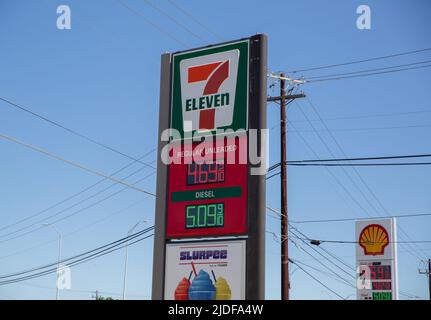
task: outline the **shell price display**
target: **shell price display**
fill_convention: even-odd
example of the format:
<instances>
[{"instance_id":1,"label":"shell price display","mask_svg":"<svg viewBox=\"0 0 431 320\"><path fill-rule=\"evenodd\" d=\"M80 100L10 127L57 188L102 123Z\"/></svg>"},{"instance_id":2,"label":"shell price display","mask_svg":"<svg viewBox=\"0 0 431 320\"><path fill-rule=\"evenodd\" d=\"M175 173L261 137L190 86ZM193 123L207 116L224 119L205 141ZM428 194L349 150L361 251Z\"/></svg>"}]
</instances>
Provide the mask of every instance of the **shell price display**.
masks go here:
<instances>
[{"instance_id":1,"label":"shell price display","mask_svg":"<svg viewBox=\"0 0 431 320\"><path fill-rule=\"evenodd\" d=\"M373 300L392 300L392 292L373 292L372 297L373 295Z\"/></svg>"},{"instance_id":2,"label":"shell price display","mask_svg":"<svg viewBox=\"0 0 431 320\"><path fill-rule=\"evenodd\" d=\"M389 265L371 265L369 266L370 272L370 280L389 280L392 278L391 275L391 266Z\"/></svg>"},{"instance_id":3,"label":"shell price display","mask_svg":"<svg viewBox=\"0 0 431 320\"><path fill-rule=\"evenodd\" d=\"M223 227L224 223L224 203L210 203L212 204L192 205L186 206L186 229L200 228Z\"/></svg>"}]
</instances>

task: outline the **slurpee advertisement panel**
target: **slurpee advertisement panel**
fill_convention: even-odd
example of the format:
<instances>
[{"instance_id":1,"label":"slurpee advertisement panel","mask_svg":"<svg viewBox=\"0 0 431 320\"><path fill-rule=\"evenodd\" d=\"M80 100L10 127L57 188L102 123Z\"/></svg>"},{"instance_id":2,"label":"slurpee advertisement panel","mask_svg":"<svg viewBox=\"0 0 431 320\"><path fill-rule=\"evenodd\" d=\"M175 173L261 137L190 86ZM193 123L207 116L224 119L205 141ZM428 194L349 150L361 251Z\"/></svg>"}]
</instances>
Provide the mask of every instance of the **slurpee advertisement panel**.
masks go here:
<instances>
[{"instance_id":1,"label":"slurpee advertisement panel","mask_svg":"<svg viewBox=\"0 0 431 320\"><path fill-rule=\"evenodd\" d=\"M246 244L245 240L232 240L230 241L184 242L171 244L167 244L166 251L165 287L164 296L166 300L245 300L245 274Z\"/></svg>"}]
</instances>

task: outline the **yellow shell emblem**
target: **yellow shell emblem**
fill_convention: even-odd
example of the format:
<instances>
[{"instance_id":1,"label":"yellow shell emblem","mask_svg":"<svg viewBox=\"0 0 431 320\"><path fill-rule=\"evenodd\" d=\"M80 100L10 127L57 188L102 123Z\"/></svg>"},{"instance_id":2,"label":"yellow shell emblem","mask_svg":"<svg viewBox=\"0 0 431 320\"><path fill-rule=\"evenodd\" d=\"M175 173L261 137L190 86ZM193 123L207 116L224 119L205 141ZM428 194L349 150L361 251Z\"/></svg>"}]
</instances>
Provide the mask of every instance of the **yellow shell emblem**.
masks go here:
<instances>
[{"instance_id":1,"label":"yellow shell emblem","mask_svg":"<svg viewBox=\"0 0 431 320\"><path fill-rule=\"evenodd\" d=\"M385 228L380 225L376 224L370 224L363 229L360 234L359 239L359 244L364 250L364 255L380 255L384 254L384 249L389 243L389 237L387 232Z\"/></svg>"}]
</instances>

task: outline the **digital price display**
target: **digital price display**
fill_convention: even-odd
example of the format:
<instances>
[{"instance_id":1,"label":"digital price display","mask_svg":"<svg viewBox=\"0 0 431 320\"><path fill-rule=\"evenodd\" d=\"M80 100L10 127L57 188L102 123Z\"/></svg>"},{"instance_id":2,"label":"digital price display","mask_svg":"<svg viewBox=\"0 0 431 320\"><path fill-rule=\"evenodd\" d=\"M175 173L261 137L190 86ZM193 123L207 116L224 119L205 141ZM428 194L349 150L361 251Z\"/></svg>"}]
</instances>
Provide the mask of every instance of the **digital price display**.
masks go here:
<instances>
[{"instance_id":1,"label":"digital price display","mask_svg":"<svg viewBox=\"0 0 431 320\"><path fill-rule=\"evenodd\" d=\"M392 300L392 292L373 292L372 294L373 300Z\"/></svg>"},{"instance_id":2,"label":"digital price display","mask_svg":"<svg viewBox=\"0 0 431 320\"><path fill-rule=\"evenodd\" d=\"M393 269L390 261L361 261L361 267L359 270L359 276L361 280L363 280L364 287L360 288L360 298L363 300L392 300L393 296L393 286L392 282L394 277L393 274Z\"/></svg>"},{"instance_id":3,"label":"digital price display","mask_svg":"<svg viewBox=\"0 0 431 320\"><path fill-rule=\"evenodd\" d=\"M219 141L201 142L184 142L189 144L172 146L172 154L173 160L168 169L168 201L167 208L166 237L170 239L226 235L239 235L247 233L247 193L248 177L247 136L243 135L235 138L223 138L223 144Z\"/></svg>"},{"instance_id":4,"label":"digital price display","mask_svg":"<svg viewBox=\"0 0 431 320\"><path fill-rule=\"evenodd\" d=\"M391 273L391 266L389 265L371 265L369 266L370 272L370 280L389 280L392 278Z\"/></svg>"},{"instance_id":5,"label":"digital price display","mask_svg":"<svg viewBox=\"0 0 431 320\"><path fill-rule=\"evenodd\" d=\"M223 227L224 223L224 203L210 203L212 204L192 205L186 206L186 229L200 228L219 227Z\"/></svg>"},{"instance_id":6,"label":"digital price display","mask_svg":"<svg viewBox=\"0 0 431 320\"><path fill-rule=\"evenodd\" d=\"M187 185L207 184L208 183L224 182L225 172L225 164L219 164L215 163L209 164L203 163L201 164L193 163L191 164L187 164Z\"/></svg>"},{"instance_id":7,"label":"digital price display","mask_svg":"<svg viewBox=\"0 0 431 320\"><path fill-rule=\"evenodd\" d=\"M391 282L389 281L379 282L373 281L372 284L372 290L380 291L383 290L392 290Z\"/></svg>"}]
</instances>

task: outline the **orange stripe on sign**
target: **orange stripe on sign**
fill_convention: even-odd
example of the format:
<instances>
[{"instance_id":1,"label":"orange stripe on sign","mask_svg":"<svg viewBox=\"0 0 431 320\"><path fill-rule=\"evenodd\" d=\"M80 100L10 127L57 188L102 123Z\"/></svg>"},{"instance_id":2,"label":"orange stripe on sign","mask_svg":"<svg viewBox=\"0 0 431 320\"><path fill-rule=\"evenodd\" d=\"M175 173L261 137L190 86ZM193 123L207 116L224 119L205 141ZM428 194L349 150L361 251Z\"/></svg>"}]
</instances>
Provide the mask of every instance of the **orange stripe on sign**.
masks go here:
<instances>
[{"instance_id":1,"label":"orange stripe on sign","mask_svg":"<svg viewBox=\"0 0 431 320\"><path fill-rule=\"evenodd\" d=\"M222 62L216 62L214 63L191 67L188 70L188 83L191 83L201 81L208 79L209 75L214 71L214 69L218 67Z\"/></svg>"}]
</instances>

